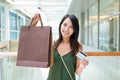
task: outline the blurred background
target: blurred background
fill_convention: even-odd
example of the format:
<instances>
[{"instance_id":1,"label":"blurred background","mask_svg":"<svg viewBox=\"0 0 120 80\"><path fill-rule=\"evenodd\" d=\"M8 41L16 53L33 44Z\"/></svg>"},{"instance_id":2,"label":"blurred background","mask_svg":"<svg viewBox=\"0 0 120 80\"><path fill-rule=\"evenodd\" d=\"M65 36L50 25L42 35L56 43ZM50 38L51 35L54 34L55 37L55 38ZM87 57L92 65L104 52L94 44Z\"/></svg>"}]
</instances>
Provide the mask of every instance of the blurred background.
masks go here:
<instances>
[{"instance_id":1,"label":"blurred background","mask_svg":"<svg viewBox=\"0 0 120 80\"><path fill-rule=\"evenodd\" d=\"M0 80L46 80L48 74L49 68L38 68L20 67L16 66L16 59L19 39L20 29L22 25L30 25L31 20L32 16L36 13L40 13L42 17L43 23L44 26L48 25L52 27L53 40L56 40L58 37L58 28L60 21L65 14L74 14L79 20L80 29L79 38L79 42L83 45L84 51L89 52L100 52L115 52L119 54L120 48L120 0L0 0ZM101 56L97 55L99 56L88 56L89 64L84 71L80 75L76 75L77 80L120 80L120 57L115 55L111 56L110 55L106 56L106 55Z\"/></svg>"}]
</instances>

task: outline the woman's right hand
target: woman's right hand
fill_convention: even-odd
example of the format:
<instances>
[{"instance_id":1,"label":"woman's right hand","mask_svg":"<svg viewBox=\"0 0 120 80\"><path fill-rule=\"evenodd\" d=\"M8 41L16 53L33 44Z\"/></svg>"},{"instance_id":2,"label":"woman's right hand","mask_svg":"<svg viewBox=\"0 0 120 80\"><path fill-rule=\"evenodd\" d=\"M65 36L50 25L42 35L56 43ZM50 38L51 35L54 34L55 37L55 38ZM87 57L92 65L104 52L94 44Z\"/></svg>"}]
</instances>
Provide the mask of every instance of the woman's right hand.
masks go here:
<instances>
[{"instance_id":1,"label":"woman's right hand","mask_svg":"<svg viewBox=\"0 0 120 80\"><path fill-rule=\"evenodd\" d=\"M36 26L36 25L38 22L40 18L40 14L39 13L35 13L35 14L32 18L31 26L32 24L32 26Z\"/></svg>"}]
</instances>

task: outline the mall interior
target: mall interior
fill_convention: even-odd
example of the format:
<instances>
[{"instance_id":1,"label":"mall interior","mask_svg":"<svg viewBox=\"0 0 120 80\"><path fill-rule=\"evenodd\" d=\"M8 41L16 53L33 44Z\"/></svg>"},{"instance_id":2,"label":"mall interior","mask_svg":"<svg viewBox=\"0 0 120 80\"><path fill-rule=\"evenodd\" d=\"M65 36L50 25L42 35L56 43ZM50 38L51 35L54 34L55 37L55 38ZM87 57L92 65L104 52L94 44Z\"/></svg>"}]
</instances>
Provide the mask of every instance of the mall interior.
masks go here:
<instances>
[{"instance_id":1,"label":"mall interior","mask_svg":"<svg viewBox=\"0 0 120 80\"><path fill-rule=\"evenodd\" d=\"M65 14L73 14L78 18L80 27L79 37L78 41L83 45L83 48L84 52L88 53L88 57L87 58L89 62L88 66L84 69L82 73L78 75L76 73L76 80L120 80L120 27L120 0L0 0L0 80L47 80L48 72L49 72L49 68L42 68L28 67L16 66L17 56L18 46L20 34L20 30L23 25L29 26L32 18L35 13L40 13L42 18L43 24L45 27L47 25L52 27L52 32L53 40L57 40L58 36L58 29L60 21Z\"/></svg>"}]
</instances>

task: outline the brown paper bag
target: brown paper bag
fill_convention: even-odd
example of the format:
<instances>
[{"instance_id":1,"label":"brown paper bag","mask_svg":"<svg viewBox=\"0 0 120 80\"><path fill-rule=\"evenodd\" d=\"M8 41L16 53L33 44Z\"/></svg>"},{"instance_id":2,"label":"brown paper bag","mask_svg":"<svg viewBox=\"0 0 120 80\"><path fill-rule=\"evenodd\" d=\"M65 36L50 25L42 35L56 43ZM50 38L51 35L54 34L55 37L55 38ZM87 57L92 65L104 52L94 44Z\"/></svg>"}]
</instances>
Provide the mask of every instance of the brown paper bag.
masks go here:
<instances>
[{"instance_id":1,"label":"brown paper bag","mask_svg":"<svg viewBox=\"0 0 120 80\"><path fill-rule=\"evenodd\" d=\"M40 16L41 23L41 27L39 26L40 27L26 26L22 26L21 28L19 42L18 50L17 63L16 62L17 66L21 66L36 67L41 67L46 68L51 66L53 62L53 58L52 47L51 48L52 44L52 28L49 26L44 26L43 27L41 18Z\"/></svg>"}]
</instances>

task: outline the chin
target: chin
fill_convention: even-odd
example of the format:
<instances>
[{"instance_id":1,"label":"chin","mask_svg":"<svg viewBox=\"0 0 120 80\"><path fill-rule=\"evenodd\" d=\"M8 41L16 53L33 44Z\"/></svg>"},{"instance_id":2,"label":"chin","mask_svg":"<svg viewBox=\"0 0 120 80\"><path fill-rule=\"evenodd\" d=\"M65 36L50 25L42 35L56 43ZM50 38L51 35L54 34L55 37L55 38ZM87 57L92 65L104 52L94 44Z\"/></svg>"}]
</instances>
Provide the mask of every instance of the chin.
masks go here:
<instances>
[{"instance_id":1,"label":"chin","mask_svg":"<svg viewBox=\"0 0 120 80\"><path fill-rule=\"evenodd\" d=\"M62 34L63 38L69 38L70 36L68 34L66 35L67 34Z\"/></svg>"},{"instance_id":2,"label":"chin","mask_svg":"<svg viewBox=\"0 0 120 80\"><path fill-rule=\"evenodd\" d=\"M69 38L69 36L63 36L63 38Z\"/></svg>"}]
</instances>

